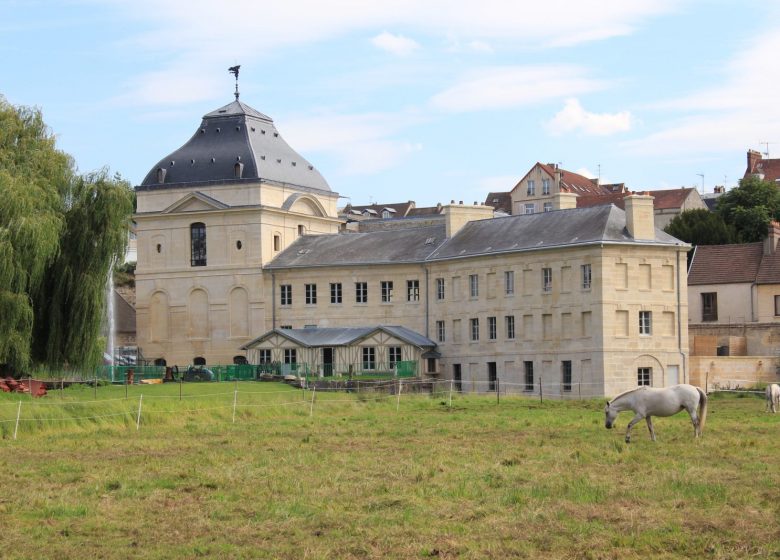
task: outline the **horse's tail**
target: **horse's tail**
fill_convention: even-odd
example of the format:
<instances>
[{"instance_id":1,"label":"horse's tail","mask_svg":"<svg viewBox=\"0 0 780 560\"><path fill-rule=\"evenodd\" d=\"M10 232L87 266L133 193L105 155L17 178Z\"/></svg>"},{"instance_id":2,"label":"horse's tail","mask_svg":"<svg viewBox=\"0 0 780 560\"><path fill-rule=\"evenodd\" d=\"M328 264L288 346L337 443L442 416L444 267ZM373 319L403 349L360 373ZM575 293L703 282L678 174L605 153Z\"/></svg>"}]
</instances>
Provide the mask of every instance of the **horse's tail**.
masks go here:
<instances>
[{"instance_id":1,"label":"horse's tail","mask_svg":"<svg viewBox=\"0 0 780 560\"><path fill-rule=\"evenodd\" d=\"M702 434L703 432L706 420L707 412L708 397L705 391L698 387L697 387L700 397L698 414L699 416L699 433Z\"/></svg>"}]
</instances>

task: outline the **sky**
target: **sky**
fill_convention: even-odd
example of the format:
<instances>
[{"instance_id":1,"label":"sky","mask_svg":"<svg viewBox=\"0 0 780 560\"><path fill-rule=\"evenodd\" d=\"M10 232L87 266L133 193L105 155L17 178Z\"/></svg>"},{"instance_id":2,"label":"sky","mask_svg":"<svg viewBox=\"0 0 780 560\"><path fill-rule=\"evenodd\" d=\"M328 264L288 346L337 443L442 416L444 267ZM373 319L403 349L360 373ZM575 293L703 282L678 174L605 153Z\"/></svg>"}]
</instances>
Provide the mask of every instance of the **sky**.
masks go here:
<instances>
[{"instance_id":1,"label":"sky","mask_svg":"<svg viewBox=\"0 0 780 560\"><path fill-rule=\"evenodd\" d=\"M73 156L81 173L108 167L136 185L158 161L185 143L197 130L203 115L232 101L235 82L227 67L240 64L240 100L272 118L284 140L316 166L345 205L413 201L422 207L456 200L483 202L490 191L509 191L538 160L640 191L692 186L709 193L718 184L732 189L744 173L748 148L780 156L780 0L544 0L392 0L221 0L0 0L0 92L11 104L39 107L60 148Z\"/></svg>"}]
</instances>

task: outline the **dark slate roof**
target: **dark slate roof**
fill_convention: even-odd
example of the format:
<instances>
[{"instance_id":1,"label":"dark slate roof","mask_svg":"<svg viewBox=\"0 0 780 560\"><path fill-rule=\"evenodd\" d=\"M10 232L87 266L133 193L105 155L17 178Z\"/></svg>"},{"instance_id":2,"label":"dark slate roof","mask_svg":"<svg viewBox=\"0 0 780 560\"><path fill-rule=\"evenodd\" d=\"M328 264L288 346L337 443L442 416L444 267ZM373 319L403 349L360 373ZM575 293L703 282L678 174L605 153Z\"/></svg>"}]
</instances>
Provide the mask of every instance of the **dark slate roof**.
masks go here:
<instances>
[{"instance_id":1,"label":"dark slate roof","mask_svg":"<svg viewBox=\"0 0 780 560\"><path fill-rule=\"evenodd\" d=\"M429 260L434 260L473 256L485 254L555 248L565 246L599 243L616 243L637 242L627 233L625 212L611 205L577 209L559 210L550 212L512 216L469 222L450 240L430 255ZM684 245L684 243L656 228L656 239L650 243L673 245Z\"/></svg>"},{"instance_id":2,"label":"dark slate roof","mask_svg":"<svg viewBox=\"0 0 780 560\"><path fill-rule=\"evenodd\" d=\"M688 245L656 228L656 238L651 241L635 241L626 230L625 212L611 205L496 218L470 222L461 228L452 239L444 240L445 226L439 225L415 228L359 233L302 236L267 265L266 269L327 266L339 266L420 262L508 252L514 252L598 243L648 243L685 246Z\"/></svg>"},{"instance_id":3,"label":"dark slate roof","mask_svg":"<svg viewBox=\"0 0 780 560\"><path fill-rule=\"evenodd\" d=\"M116 290L112 290L112 296L114 300L114 304L115 322L114 326L117 333L130 333L135 334L136 330L136 314L135 310Z\"/></svg>"},{"instance_id":4,"label":"dark slate roof","mask_svg":"<svg viewBox=\"0 0 780 560\"><path fill-rule=\"evenodd\" d=\"M271 118L237 100L205 115L199 128L188 142L153 166L142 182L139 189L161 188L208 182L222 183L263 180L320 190L331 191L322 175L313 166L282 139ZM243 164L242 177L237 179L234 167L236 163ZM165 169L165 177L163 183L158 183L158 169Z\"/></svg>"},{"instance_id":5,"label":"dark slate roof","mask_svg":"<svg viewBox=\"0 0 780 560\"><path fill-rule=\"evenodd\" d=\"M423 227L362 233L343 233L328 235L310 235L302 236L267 265L268 269L299 267L350 265L363 264L387 264L424 261L429 254L445 240L445 225Z\"/></svg>"},{"instance_id":6,"label":"dark slate roof","mask_svg":"<svg viewBox=\"0 0 780 560\"><path fill-rule=\"evenodd\" d=\"M697 245L688 273L688 285L724 284L739 283L751 283L755 281L761 265L763 253L763 242L745 244L717 245Z\"/></svg>"},{"instance_id":7,"label":"dark slate roof","mask_svg":"<svg viewBox=\"0 0 780 560\"><path fill-rule=\"evenodd\" d=\"M484 205L488 206L492 206L495 210L510 214L512 213L511 202L511 192L489 192L485 200Z\"/></svg>"},{"instance_id":8,"label":"dark slate roof","mask_svg":"<svg viewBox=\"0 0 780 560\"><path fill-rule=\"evenodd\" d=\"M436 343L424 336L412 330L402 326L390 326L381 325L369 327L353 327L286 329L274 329L253 340L240 348L247 349L254 347L274 334L277 334L306 347L326 347L350 345L367 337L378 331L383 331L410 344L423 348L436 348Z\"/></svg>"},{"instance_id":9,"label":"dark slate roof","mask_svg":"<svg viewBox=\"0 0 780 560\"><path fill-rule=\"evenodd\" d=\"M372 211L375 217L381 217L382 211L387 209L394 213L394 217L405 217L411 209L415 208L415 202L410 200L402 203L393 203L381 204L375 203L368 205L355 205L349 204L344 208L343 212L348 213L351 211L356 211L362 213L367 210Z\"/></svg>"}]
</instances>

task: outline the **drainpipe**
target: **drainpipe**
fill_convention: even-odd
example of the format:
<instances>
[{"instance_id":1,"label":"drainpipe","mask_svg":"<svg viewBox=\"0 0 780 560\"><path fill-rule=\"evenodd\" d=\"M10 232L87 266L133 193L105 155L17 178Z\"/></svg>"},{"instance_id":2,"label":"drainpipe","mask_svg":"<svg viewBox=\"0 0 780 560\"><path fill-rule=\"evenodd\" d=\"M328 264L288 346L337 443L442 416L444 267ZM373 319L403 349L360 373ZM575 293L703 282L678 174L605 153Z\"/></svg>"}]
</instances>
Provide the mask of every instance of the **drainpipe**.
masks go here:
<instances>
[{"instance_id":1,"label":"drainpipe","mask_svg":"<svg viewBox=\"0 0 780 560\"><path fill-rule=\"evenodd\" d=\"M430 338L429 335L429 303L430 299L429 294L429 268L426 266L424 266L425 274L425 334L426 338Z\"/></svg>"},{"instance_id":2,"label":"drainpipe","mask_svg":"<svg viewBox=\"0 0 780 560\"><path fill-rule=\"evenodd\" d=\"M677 250L676 254L677 268L677 310L678 344L678 351L682 360L683 372L683 384L688 382L686 359L682 346L682 328L681 305L681 286L680 257L681 251Z\"/></svg>"},{"instance_id":3,"label":"drainpipe","mask_svg":"<svg viewBox=\"0 0 780 560\"><path fill-rule=\"evenodd\" d=\"M272 269L271 273L272 281L272 330L276 329L276 302L275 279L275 273Z\"/></svg>"}]
</instances>

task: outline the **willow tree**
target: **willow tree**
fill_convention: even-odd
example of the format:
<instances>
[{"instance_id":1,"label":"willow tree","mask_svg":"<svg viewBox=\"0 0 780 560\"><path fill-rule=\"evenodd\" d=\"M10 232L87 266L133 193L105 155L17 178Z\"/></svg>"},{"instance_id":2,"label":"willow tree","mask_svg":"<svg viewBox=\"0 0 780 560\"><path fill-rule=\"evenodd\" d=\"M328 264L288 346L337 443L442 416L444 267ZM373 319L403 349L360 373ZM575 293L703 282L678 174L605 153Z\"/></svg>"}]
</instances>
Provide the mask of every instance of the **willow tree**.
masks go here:
<instances>
[{"instance_id":1,"label":"willow tree","mask_svg":"<svg viewBox=\"0 0 780 560\"><path fill-rule=\"evenodd\" d=\"M73 178L73 165L70 157L55 148L54 136L48 131L39 110L12 107L0 95L0 364L8 364L17 370L30 365L34 312L33 303L30 294L39 290L44 281L47 269L59 251L61 234L64 224L62 198Z\"/></svg>"},{"instance_id":2,"label":"willow tree","mask_svg":"<svg viewBox=\"0 0 780 560\"><path fill-rule=\"evenodd\" d=\"M56 149L54 138L46 126L39 110L12 106L0 97L0 247L0 363L21 371L34 363L56 366L66 363L72 366L96 365L102 352L100 330L104 315L106 292L105 288L111 264L124 253L132 207L132 193L127 183L104 170L83 176L76 175L72 158Z\"/></svg>"}]
</instances>

